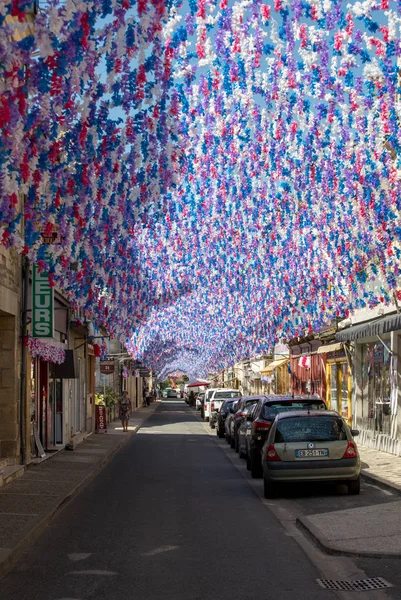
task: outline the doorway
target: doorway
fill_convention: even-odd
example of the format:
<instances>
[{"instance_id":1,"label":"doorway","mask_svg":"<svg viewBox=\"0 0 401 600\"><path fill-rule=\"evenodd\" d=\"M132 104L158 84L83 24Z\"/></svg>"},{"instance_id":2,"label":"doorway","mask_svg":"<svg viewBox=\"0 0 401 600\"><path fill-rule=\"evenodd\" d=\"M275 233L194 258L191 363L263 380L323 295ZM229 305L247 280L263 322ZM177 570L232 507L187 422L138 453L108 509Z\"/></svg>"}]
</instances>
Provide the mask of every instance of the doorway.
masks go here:
<instances>
[{"instance_id":1,"label":"doorway","mask_svg":"<svg viewBox=\"0 0 401 600\"><path fill-rule=\"evenodd\" d=\"M64 409L63 404L63 380L55 376L55 366L53 363L50 370L49 387L49 414L50 428L49 437L50 445L55 446L62 446L63 444Z\"/></svg>"}]
</instances>

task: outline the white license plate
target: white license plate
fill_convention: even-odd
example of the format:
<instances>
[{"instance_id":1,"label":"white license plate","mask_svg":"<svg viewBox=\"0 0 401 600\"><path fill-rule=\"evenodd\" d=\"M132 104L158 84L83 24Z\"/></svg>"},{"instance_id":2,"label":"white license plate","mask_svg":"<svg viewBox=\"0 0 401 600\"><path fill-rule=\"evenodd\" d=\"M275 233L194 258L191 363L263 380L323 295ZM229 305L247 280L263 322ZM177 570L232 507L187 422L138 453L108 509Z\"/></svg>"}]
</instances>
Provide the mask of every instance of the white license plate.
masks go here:
<instances>
[{"instance_id":1,"label":"white license plate","mask_svg":"<svg viewBox=\"0 0 401 600\"><path fill-rule=\"evenodd\" d=\"M312 449L310 450L296 450L295 452L295 456L299 458L314 457L325 457L329 456L328 449Z\"/></svg>"}]
</instances>

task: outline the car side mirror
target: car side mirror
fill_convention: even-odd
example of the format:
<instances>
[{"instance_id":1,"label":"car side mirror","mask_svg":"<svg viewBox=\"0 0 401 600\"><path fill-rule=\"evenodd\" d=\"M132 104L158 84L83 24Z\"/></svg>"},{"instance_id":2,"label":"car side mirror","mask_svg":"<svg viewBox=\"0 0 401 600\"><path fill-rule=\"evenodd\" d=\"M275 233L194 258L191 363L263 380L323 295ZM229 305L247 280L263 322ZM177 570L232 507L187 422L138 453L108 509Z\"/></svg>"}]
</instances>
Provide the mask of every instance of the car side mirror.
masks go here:
<instances>
[{"instance_id":1,"label":"car side mirror","mask_svg":"<svg viewBox=\"0 0 401 600\"><path fill-rule=\"evenodd\" d=\"M351 429L351 434L354 438L355 437L359 436L360 432L359 430L355 429Z\"/></svg>"}]
</instances>

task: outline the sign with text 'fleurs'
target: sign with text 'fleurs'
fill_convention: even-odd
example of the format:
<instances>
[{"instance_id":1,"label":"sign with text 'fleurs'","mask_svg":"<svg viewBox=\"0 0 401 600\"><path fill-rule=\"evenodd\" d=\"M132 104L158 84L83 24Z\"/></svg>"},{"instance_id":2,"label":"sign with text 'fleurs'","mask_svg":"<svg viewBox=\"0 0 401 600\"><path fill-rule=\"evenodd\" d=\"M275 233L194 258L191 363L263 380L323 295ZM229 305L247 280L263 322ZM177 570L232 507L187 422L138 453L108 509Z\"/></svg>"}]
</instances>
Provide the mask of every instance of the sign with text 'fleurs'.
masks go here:
<instances>
[{"instance_id":1,"label":"sign with text 'fleurs'","mask_svg":"<svg viewBox=\"0 0 401 600\"><path fill-rule=\"evenodd\" d=\"M48 274L45 272L39 272L38 268L35 264L33 268L32 319L32 337L50 338L53 337L54 327L54 293L53 289L50 285Z\"/></svg>"}]
</instances>

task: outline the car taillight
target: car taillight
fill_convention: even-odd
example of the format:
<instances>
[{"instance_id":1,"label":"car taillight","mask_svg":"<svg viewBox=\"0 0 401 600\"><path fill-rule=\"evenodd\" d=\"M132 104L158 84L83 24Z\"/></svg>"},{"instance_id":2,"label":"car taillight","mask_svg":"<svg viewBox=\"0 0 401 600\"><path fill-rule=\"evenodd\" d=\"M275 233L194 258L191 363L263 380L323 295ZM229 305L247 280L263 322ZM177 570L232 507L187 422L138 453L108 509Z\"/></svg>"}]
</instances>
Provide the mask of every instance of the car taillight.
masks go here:
<instances>
[{"instance_id":1,"label":"car taillight","mask_svg":"<svg viewBox=\"0 0 401 600\"><path fill-rule=\"evenodd\" d=\"M211 403L211 411L213 412L215 408L213 407L215 407L214 403Z\"/></svg>"},{"instance_id":2,"label":"car taillight","mask_svg":"<svg viewBox=\"0 0 401 600\"><path fill-rule=\"evenodd\" d=\"M235 415L237 419L238 418L242 418L246 416L246 414L247 413L241 412L239 413L238 413Z\"/></svg>"},{"instance_id":3,"label":"car taillight","mask_svg":"<svg viewBox=\"0 0 401 600\"><path fill-rule=\"evenodd\" d=\"M255 431L259 430L266 430L271 428L271 424L272 423L263 421L257 420L256 419L253 423L253 426Z\"/></svg>"},{"instance_id":4,"label":"car taillight","mask_svg":"<svg viewBox=\"0 0 401 600\"><path fill-rule=\"evenodd\" d=\"M352 441L348 441L347 449L346 450L344 454L343 458L356 458L357 456L356 447L354 443Z\"/></svg>"},{"instance_id":5,"label":"car taillight","mask_svg":"<svg viewBox=\"0 0 401 600\"><path fill-rule=\"evenodd\" d=\"M267 460L270 461L279 461L281 460L275 449L274 444L270 444L267 450L266 457Z\"/></svg>"}]
</instances>

